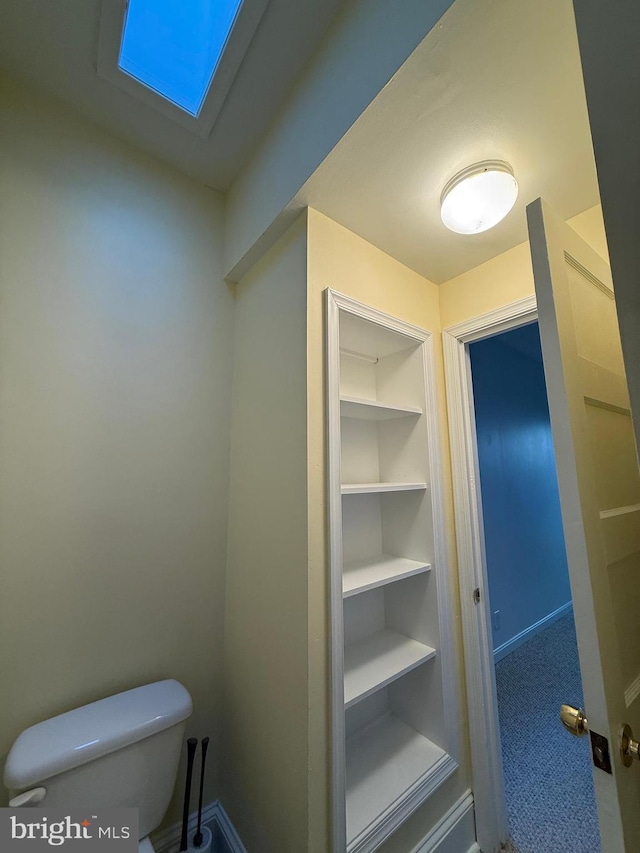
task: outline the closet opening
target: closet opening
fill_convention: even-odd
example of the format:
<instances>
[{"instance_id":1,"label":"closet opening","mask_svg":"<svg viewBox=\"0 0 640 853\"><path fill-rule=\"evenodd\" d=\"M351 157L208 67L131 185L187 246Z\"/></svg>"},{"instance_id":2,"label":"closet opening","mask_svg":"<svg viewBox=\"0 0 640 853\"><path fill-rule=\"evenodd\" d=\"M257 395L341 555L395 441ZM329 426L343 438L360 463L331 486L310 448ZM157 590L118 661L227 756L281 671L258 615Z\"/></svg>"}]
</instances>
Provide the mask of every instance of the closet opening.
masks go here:
<instances>
[{"instance_id":1,"label":"closet opening","mask_svg":"<svg viewBox=\"0 0 640 853\"><path fill-rule=\"evenodd\" d=\"M510 842L507 850L519 853L563 853L568 850L584 853L601 853L588 738L570 738L559 723L558 712L563 702L584 706L555 461L538 324L533 322L469 344L484 552L497 699L498 724ZM576 792L580 792L581 809L574 809Z\"/></svg>"}]
</instances>

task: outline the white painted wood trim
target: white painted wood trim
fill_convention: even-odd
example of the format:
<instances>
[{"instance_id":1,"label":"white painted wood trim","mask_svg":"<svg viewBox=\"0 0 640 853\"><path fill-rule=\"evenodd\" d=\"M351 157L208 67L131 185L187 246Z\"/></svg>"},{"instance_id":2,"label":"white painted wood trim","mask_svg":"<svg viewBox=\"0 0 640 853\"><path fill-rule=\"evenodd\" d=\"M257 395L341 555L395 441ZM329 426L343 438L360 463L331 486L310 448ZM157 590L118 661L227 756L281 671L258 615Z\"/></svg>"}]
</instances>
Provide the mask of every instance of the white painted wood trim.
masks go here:
<instances>
[{"instance_id":1,"label":"white painted wood trim","mask_svg":"<svg viewBox=\"0 0 640 853\"><path fill-rule=\"evenodd\" d=\"M484 853L496 852L508 836L508 832L497 711L494 662L491 638L487 574L486 569L472 385L468 343L535 321L537 315L535 295L443 330L443 342L448 418L449 425L464 649L472 765L472 777L476 814L477 840ZM480 603L474 602L475 589L480 589Z\"/></svg>"},{"instance_id":2,"label":"white painted wood trim","mask_svg":"<svg viewBox=\"0 0 640 853\"><path fill-rule=\"evenodd\" d=\"M438 611L440 616L439 654L443 673L456 673L458 669L454 654L451 618L452 606L450 583L450 565L447 551L443 488L442 461L442 447L438 419L438 403L436 387L433 339L430 335L423 350L427 405L425 414L429 439L429 456L430 486L432 501L434 552L435 557L433 570L437 578ZM447 736L448 752L456 761L460 762L460 748L458 724L458 702L456 678L443 678L443 699Z\"/></svg>"},{"instance_id":3,"label":"white painted wood trim","mask_svg":"<svg viewBox=\"0 0 640 853\"><path fill-rule=\"evenodd\" d=\"M214 851L215 849L215 833L216 827L222 834L230 850L234 853L248 853L219 800L217 800L203 808L202 817L202 825L210 828L214 834ZM181 839L181 821L158 833L154 833L152 840L156 853L178 853ZM197 826L197 812L193 812L189 818L189 836L196 832Z\"/></svg>"},{"instance_id":4,"label":"white painted wood trim","mask_svg":"<svg viewBox=\"0 0 640 853\"><path fill-rule=\"evenodd\" d=\"M344 682L343 678L344 658L342 526L340 408L339 394L327 393L327 479L329 540L330 585L330 602L331 676L330 695L332 699L332 774L332 832L334 853L341 853L344 849L346 834L346 751L344 705ZM339 312L339 301L336 294L327 288L326 295L326 324L327 334L326 357L327 389L340 389Z\"/></svg>"},{"instance_id":5,"label":"white painted wood trim","mask_svg":"<svg viewBox=\"0 0 640 853\"><path fill-rule=\"evenodd\" d=\"M401 334L415 339L416 343L421 343L432 338L431 333L412 324L389 315L379 310L358 301L336 291L328 289L334 304L340 309Z\"/></svg>"},{"instance_id":6,"label":"white painted wood trim","mask_svg":"<svg viewBox=\"0 0 640 853\"><path fill-rule=\"evenodd\" d=\"M182 824L179 822L158 833L152 833L152 843L157 853L175 853L179 850L181 835ZM202 819L202 824L211 827L215 817L218 800L203 808ZM197 811L189 815L188 832L190 837L197 830Z\"/></svg>"},{"instance_id":7,"label":"white painted wood trim","mask_svg":"<svg viewBox=\"0 0 640 853\"><path fill-rule=\"evenodd\" d=\"M470 789L446 812L417 847L413 848L412 853L464 853L480 853L480 847L473 841L474 833L474 800ZM462 840L464 847L459 846Z\"/></svg>"},{"instance_id":8,"label":"white painted wood trim","mask_svg":"<svg viewBox=\"0 0 640 853\"><path fill-rule=\"evenodd\" d=\"M225 841L232 853L247 853L246 849L243 844L235 828L220 801L214 802L214 820L223 836Z\"/></svg>"},{"instance_id":9,"label":"white painted wood trim","mask_svg":"<svg viewBox=\"0 0 640 853\"><path fill-rule=\"evenodd\" d=\"M468 343L493 336L513 328L533 322L537 319L537 310L536 297L533 295L519 300L445 329L442 333L450 336L463 343Z\"/></svg>"},{"instance_id":10,"label":"white painted wood trim","mask_svg":"<svg viewBox=\"0 0 640 853\"><path fill-rule=\"evenodd\" d=\"M494 650L494 659L496 663L501 660L514 650L561 618L569 614L572 610L572 600L565 604L548 615L517 634L509 640L502 644Z\"/></svg>"}]
</instances>

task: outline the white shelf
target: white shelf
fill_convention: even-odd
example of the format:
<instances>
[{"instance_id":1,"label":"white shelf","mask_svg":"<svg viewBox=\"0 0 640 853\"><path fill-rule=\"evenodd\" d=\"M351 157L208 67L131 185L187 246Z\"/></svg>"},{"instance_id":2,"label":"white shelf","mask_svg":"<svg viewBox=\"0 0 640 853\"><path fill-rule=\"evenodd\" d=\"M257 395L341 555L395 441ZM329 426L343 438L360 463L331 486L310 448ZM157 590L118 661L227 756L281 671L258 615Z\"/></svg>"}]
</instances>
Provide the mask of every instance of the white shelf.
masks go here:
<instances>
[{"instance_id":1,"label":"white shelf","mask_svg":"<svg viewBox=\"0 0 640 853\"><path fill-rule=\"evenodd\" d=\"M430 564L398 557L383 554L375 557L370 557L345 563L343 575L343 594L345 598L363 592L431 570Z\"/></svg>"},{"instance_id":2,"label":"white shelf","mask_svg":"<svg viewBox=\"0 0 640 853\"><path fill-rule=\"evenodd\" d=\"M340 403L340 410L341 416L355 419L379 421L411 416L419 416L423 414L422 410L417 407L398 407L375 401L349 396L341 396Z\"/></svg>"},{"instance_id":3,"label":"white shelf","mask_svg":"<svg viewBox=\"0 0 640 853\"><path fill-rule=\"evenodd\" d=\"M436 651L432 648L391 630L384 630L346 647L344 651L344 687L345 709L392 682L421 664L435 657Z\"/></svg>"},{"instance_id":4,"label":"white shelf","mask_svg":"<svg viewBox=\"0 0 640 853\"><path fill-rule=\"evenodd\" d=\"M420 781L434 772L436 765L443 765L448 757L444 751L415 730L391 714L386 714L347 739L347 834L350 850L354 840L367 830L371 831L389 810L390 806L408 797Z\"/></svg>"},{"instance_id":5,"label":"white shelf","mask_svg":"<svg viewBox=\"0 0 640 853\"><path fill-rule=\"evenodd\" d=\"M341 491L343 495L354 494L364 494L416 490L425 490L429 487L427 483L381 482L383 483L360 483L342 484Z\"/></svg>"}]
</instances>

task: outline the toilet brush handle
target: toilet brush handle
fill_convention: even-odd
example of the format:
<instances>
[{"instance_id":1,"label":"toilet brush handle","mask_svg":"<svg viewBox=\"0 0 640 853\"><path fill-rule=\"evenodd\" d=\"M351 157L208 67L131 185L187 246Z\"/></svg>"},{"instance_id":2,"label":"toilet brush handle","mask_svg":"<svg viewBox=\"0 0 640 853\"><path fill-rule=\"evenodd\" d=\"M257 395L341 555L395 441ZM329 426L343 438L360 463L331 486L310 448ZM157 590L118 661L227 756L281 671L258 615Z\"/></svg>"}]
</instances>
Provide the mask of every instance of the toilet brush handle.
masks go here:
<instances>
[{"instance_id":1,"label":"toilet brush handle","mask_svg":"<svg viewBox=\"0 0 640 853\"><path fill-rule=\"evenodd\" d=\"M203 839L203 835L201 831L201 824L203 800L203 790L205 767L207 750L209 742L209 737L204 737L201 743L201 767L200 780L199 801L198 810L197 831L193 841L194 847L198 848L202 846Z\"/></svg>"},{"instance_id":2,"label":"toilet brush handle","mask_svg":"<svg viewBox=\"0 0 640 853\"><path fill-rule=\"evenodd\" d=\"M183 809L182 831L181 838L180 851L186 851L188 848L188 831L189 809L192 776L194 759L197 745L198 742L196 738L188 738L187 743L187 772L185 790L185 795Z\"/></svg>"}]
</instances>

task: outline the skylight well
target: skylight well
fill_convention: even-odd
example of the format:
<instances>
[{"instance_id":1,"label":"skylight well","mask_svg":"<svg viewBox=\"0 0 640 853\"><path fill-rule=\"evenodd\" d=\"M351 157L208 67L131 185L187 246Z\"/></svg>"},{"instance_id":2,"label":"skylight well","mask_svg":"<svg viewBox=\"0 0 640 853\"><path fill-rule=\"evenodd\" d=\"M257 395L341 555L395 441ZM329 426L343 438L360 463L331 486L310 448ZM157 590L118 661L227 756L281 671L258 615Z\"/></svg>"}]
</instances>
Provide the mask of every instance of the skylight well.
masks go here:
<instances>
[{"instance_id":1,"label":"skylight well","mask_svg":"<svg viewBox=\"0 0 640 853\"><path fill-rule=\"evenodd\" d=\"M194 117L198 117L243 0L129 0L118 63L120 69Z\"/></svg>"}]
</instances>

